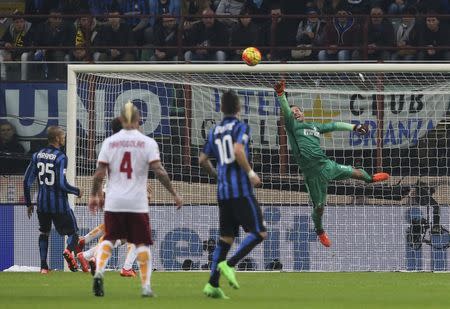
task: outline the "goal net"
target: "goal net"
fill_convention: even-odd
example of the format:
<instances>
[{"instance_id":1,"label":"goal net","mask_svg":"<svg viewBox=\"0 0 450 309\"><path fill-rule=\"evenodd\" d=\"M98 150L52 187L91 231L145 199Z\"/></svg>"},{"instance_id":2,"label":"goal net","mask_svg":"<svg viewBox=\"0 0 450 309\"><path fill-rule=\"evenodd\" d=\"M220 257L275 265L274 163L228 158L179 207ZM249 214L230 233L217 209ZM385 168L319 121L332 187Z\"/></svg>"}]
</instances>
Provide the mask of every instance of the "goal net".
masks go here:
<instances>
[{"instance_id":1,"label":"goal net","mask_svg":"<svg viewBox=\"0 0 450 309\"><path fill-rule=\"evenodd\" d=\"M249 66L241 65L109 65L69 66L67 121L69 166L68 177L85 191L84 199L76 200L75 212L82 235L103 221L102 215L90 215L86 206L99 149L103 140L112 134L110 123L129 99L142 111L142 132L158 141L163 163L187 205L176 212L171 197L150 173L149 182L153 190L149 209L154 240L154 266L160 270L208 269L212 251L218 238L218 215L215 181L200 170L197 159L209 129L221 121L220 100L223 90L235 89L242 104L240 116L251 128L251 163L264 182L262 188L256 190L256 196L262 208L269 235L237 268L243 270L266 270L281 269L291 271L387 271L410 270L447 270L450 220L448 208L449 185L449 131L450 67L446 65L353 64L348 65L311 64ZM323 226L332 240L332 248L325 248L318 242L310 216L312 210L302 175L291 155L277 99L272 87L280 79L286 80L288 101L302 107L307 121L322 123L337 121L368 124L370 135L361 137L351 132L334 132L321 135L321 146L329 158L339 163L365 169L369 173L384 171L393 177L386 183L369 185L353 180L330 182ZM118 248L109 267L120 269L127 249Z\"/></svg>"}]
</instances>

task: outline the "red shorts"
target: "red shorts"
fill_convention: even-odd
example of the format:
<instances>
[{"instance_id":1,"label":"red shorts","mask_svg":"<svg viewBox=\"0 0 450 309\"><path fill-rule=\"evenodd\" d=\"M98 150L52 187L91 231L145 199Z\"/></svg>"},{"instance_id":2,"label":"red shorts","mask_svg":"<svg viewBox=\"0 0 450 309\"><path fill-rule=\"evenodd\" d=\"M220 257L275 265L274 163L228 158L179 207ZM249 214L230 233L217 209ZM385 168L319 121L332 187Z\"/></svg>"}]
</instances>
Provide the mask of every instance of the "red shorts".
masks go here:
<instances>
[{"instance_id":1,"label":"red shorts","mask_svg":"<svg viewBox=\"0 0 450 309\"><path fill-rule=\"evenodd\" d=\"M126 239L130 243L137 244L152 245L153 243L152 239L148 213L117 212L112 212L104 211L105 232L104 239L113 242L118 239Z\"/></svg>"}]
</instances>

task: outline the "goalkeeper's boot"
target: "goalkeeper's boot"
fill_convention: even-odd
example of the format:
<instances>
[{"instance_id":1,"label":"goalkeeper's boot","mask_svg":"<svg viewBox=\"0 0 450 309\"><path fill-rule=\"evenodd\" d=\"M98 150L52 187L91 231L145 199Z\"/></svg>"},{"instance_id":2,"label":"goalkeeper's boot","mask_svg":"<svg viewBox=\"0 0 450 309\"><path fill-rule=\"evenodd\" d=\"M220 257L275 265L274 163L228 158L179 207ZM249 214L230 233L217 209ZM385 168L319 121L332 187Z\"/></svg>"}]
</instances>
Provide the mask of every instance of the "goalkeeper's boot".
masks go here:
<instances>
[{"instance_id":1,"label":"goalkeeper's boot","mask_svg":"<svg viewBox=\"0 0 450 309\"><path fill-rule=\"evenodd\" d=\"M136 273L132 268L127 270L128 269L122 268L120 272L120 276L125 277L136 277L137 275Z\"/></svg>"},{"instance_id":2,"label":"goalkeeper's boot","mask_svg":"<svg viewBox=\"0 0 450 309\"><path fill-rule=\"evenodd\" d=\"M94 278L93 285L93 291L95 296L102 297L104 296L103 282L103 278L99 277L100 278Z\"/></svg>"},{"instance_id":3,"label":"goalkeeper's boot","mask_svg":"<svg viewBox=\"0 0 450 309\"><path fill-rule=\"evenodd\" d=\"M80 264L81 268L83 272L89 272L89 266L88 262L84 257L83 252L79 252L77 255L77 258Z\"/></svg>"},{"instance_id":4,"label":"goalkeeper's boot","mask_svg":"<svg viewBox=\"0 0 450 309\"><path fill-rule=\"evenodd\" d=\"M331 242L329 238L328 237L327 233L323 231L322 233L318 235L320 243L324 246L326 247L330 247L331 246Z\"/></svg>"},{"instance_id":5,"label":"goalkeeper's boot","mask_svg":"<svg viewBox=\"0 0 450 309\"><path fill-rule=\"evenodd\" d=\"M66 248L63 253L63 257L64 257L67 263L69 268L72 272L76 272L78 269L78 265L72 253L69 249Z\"/></svg>"},{"instance_id":6,"label":"goalkeeper's boot","mask_svg":"<svg viewBox=\"0 0 450 309\"><path fill-rule=\"evenodd\" d=\"M231 287L232 287L235 289L239 289L239 285L236 279L235 272L234 268L230 267L227 263L227 261L223 261L218 264L218 268L220 271L220 273L226 277Z\"/></svg>"},{"instance_id":7,"label":"goalkeeper's boot","mask_svg":"<svg viewBox=\"0 0 450 309\"><path fill-rule=\"evenodd\" d=\"M225 294L222 289L218 287L214 287L209 283L207 283L204 288L203 291L203 293L207 296L212 298L223 299L229 299L229 297L225 295Z\"/></svg>"},{"instance_id":8,"label":"goalkeeper's boot","mask_svg":"<svg viewBox=\"0 0 450 309\"><path fill-rule=\"evenodd\" d=\"M372 182L379 182L384 181L388 179L389 179L389 174L382 172L381 173L377 173L372 176Z\"/></svg>"},{"instance_id":9,"label":"goalkeeper's boot","mask_svg":"<svg viewBox=\"0 0 450 309\"><path fill-rule=\"evenodd\" d=\"M143 287L142 290L142 297L156 297L156 296L152 290L148 285L147 287Z\"/></svg>"},{"instance_id":10,"label":"goalkeeper's boot","mask_svg":"<svg viewBox=\"0 0 450 309\"><path fill-rule=\"evenodd\" d=\"M93 276L95 275L96 267L96 262L95 257L94 257L90 259L88 263L89 263L91 275Z\"/></svg>"}]
</instances>

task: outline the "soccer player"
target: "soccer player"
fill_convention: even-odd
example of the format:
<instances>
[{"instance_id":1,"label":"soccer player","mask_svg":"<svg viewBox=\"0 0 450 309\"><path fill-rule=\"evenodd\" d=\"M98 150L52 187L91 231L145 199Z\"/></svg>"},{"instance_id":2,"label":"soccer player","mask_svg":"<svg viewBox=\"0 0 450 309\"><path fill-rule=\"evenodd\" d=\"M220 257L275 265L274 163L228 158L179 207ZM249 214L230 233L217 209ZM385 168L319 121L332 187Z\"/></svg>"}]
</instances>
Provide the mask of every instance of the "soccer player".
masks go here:
<instances>
[{"instance_id":1,"label":"soccer player","mask_svg":"<svg viewBox=\"0 0 450 309\"><path fill-rule=\"evenodd\" d=\"M80 263L81 268L83 272L89 272L89 267L93 276L95 273L95 255L98 244L88 250L81 252L77 253L77 258ZM134 244L128 244L127 253L125 261L123 266L119 274L124 277L136 277L136 272L131 268L136 258L135 250L136 248ZM78 244L79 248L83 249L85 245L91 242L91 241L100 237L99 244L103 241L103 237L105 230L104 222L90 231L84 236L79 237ZM116 134L123 128L119 117L115 117L111 122L112 133ZM116 240L115 247L126 244L126 240ZM150 200L152 191L150 186L147 187L148 196L149 202Z\"/></svg>"},{"instance_id":2,"label":"soccer player","mask_svg":"<svg viewBox=\"0 0 450 309\"><path fill-rule=\"evenodd\" d=\"M220 238L213 255L209 282L204 286L203 293L209 297L218 298L228 298L219 286L220 273L224 275L232 287L238 289L239 285L236 279L234 266L267 237L266 229L263 219L261 210L255 198L253 187L261 186L261 180L253 170L248 160L249 152L250 129L246 123L239 121L238 116L241 108L238 96L232 91L227 91L221 97L221 110L224 117L220 124L213 127L209 132L207 140L199 158L199 162L209 175L217 179L218 185L218 193ZM227 255L235 239L239 234L239 226L243 227L248 234L242 242L234 255L226 260ZM214 157L217 161L217 170L213 166L208 157Z\"/></svg>"},{"instance_id":3,"label":"soccer player","mask_svg":"<svg viewBox=\"0 0 450 309\"><path fill-rule=\"evenodd\" d=\"M147 193L147 179L149 166L158 179L172 195L178 210L182 205L182 199L175 190L166 171L161 163L158 146L154 139L144 135L138 130L140 118L139 110L129 101L121 111L121 117L123 130L107 138L103 143L98 158L98 166L93 178L93 183L89 201L89 208L93 213L104 206L105 238L99 245L96 258L96 271L94 277L93 291L95 296L104 296L103 281L104 271L112 252L114 242L119 239L127 239L127 242L136 244L136 253L140 271L142 290L142 296L149 297L154 296L150 284L152 265L150 246L152 243L149 220ZM108 182L105 197L102 191L102 182L108 172Z\"/></svg>"},{"instance_id":4,"label":"soccer player","mask_svg":"<svg viewBox=\"0 0 450 309\"><path fill-rule=\"evenodd\" d=\"M311 200L313 205L312 217L315 229L321 243L326 247L331 247L331 242L322 225L322 217L326 202L328 183L332 180L342 180L351 178L365 181L367 183L377 182L387 180L390 176L386 173L377 173L372 176L362 169L356 169L350 166L341 165L329 159L320 147L320 134L335 131L354 131L361 135L366 135L369 131L367 125L361 124L356 125L340 122L334 122L323 124L310 122L306 122L304 118L304 114L301 108L295 105L289 105L285 93L285 81L283 80L274 86L276 92L281 105L281 109L284 116L284 124L292 151L295 158L304 175L304 180Z\"/></svg>"},{"instance_id":5,"label":"soccer player","mask_svg":"<svg viewBox=\"0 0 450 309\"><path fill-rule=\"evenodd\" d=\"M71 271L77 271L78 266L72 253L76 248L78 241L78 229L76 219L68 201L68 194L73 194L81 198L82 193L79 188L72 186L68 183L65 175L68 162L67 156L61 149L65 144L65 134L64 130L56 126L50 126L47 131L48 139L48 146L33 154L32 159L26 171L24 179L24 193L28 216L30 219L35 208L31 203L30 188L37 177L38 181L37 214L40 228L39 244L41 263L41 273L46 274L50 271L47 263L48 245L48 240L51 229L52 221L57 231L60 235L68 235L67 248L64 250L63 255Z\"/></svg>"}]
</instances>

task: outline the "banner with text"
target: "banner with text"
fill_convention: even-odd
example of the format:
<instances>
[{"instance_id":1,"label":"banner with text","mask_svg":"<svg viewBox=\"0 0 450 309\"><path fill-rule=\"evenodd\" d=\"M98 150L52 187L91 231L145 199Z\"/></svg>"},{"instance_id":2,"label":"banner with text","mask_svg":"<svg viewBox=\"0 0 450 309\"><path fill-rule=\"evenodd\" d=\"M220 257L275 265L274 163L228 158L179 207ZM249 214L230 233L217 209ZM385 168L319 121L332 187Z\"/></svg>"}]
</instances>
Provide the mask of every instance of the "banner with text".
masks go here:
<instances>
[{"instance_id":1,"label":"banner with text","mask_svg":"<svg viewBox=\"0 0 450 309\"><path fill-rule=\"evenodd\" d=\"M321 140L322 145L325 149L376 148L376 133L379 123L377 119L377 94L345 94L341 94L324 89L322 93L289 93L288 99L291 104L295 104L303 108L306 120L315 122L324 123L339 121L351 123L366 123L371 131L367 137L361 137L351 132L335 132L325 134ZM434 128L440 120L444 118L449 105L450 95L434 94L422 94L419 92L411 94L400 94L385 95L384 100L383 133L383 148L406 147L416 145L419 139L428 131ZM278 148L278 131L277 122L280 116L280 104L272 91L242 90L236 90L242 104L241 118L251 126L252 142L256 147ZM222 90L205 87L192 87L193 112L192 131L192 140L195 145L202 145L211 126L220 122L222 115L220 111L220 102Z\"/></svg>"},{"instance_id":2,"label":"banner with text","mask_svg":"<svg viewBox=\"0 0 450 309\"><path fill-rule=\"evenodd\" d=\"M318 242L310 217L310 207L306 206L289 207L277 206L262 206L269 237L248 256L252 269L259 270L268 270L276 259L283 264L283 270L292 271L359 271L448 270L449 257L447 253L449 245L449 235L446 230L441 233L430 234L430 229L417 222L426 222L427 214L427 207L371 206L350 206L327 206L324 218L324 225L332 241L332 247L326 249ZM150 207L151 224L154 241L153 249L154 265L158 270L180 270L187 259L194 269L204 269L208 262L208 252L204 244L207 240L218 241L218 209L214 206L186 206L180 211L166 205ZM5 269L11 264L29 266L39 266L39 251L36 245L37 238L29 236L38 232L38 221L35 215L29 220L24 206L8 206L8 224L0 227L0 243L9 244L0 254ZM85 206L77 206L75 212L81 236L103 221L103 214L91 215ZM51 268L63 268L62 253L64 246L62 237L52 230L51 236L50 263ZM126 245L115 249L110 268L120 269L124 261L126 250ZM441 224L448 227L449 221L449 207L441 207ZM236 241L238 245L244 235L243 231Z\"/></svg>"}]
</instances>

